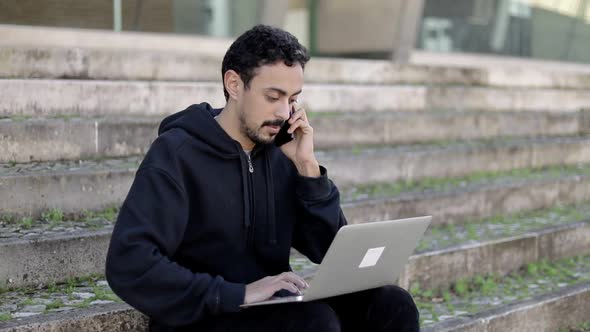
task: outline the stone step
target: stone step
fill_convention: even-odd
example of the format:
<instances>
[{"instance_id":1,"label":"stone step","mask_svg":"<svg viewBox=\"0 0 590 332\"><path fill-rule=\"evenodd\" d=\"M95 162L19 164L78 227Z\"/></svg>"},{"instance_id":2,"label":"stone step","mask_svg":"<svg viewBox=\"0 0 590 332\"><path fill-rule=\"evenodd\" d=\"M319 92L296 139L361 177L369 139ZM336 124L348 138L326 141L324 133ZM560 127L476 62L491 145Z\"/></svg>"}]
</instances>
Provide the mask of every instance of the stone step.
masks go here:
<instances>
[{"instance_id":1,"label":"stone step","mask_svg":"<svg viewBox=\"0 0 590 332\"><path fill-rule=\"evenodd\" d=\"M476 53L464 53L450 52L446 53L421 50L413 50L409 62L414 64L440 66L457 67L473 67L480 68L499 67L513 69L517 71L520 68L535 68L553 71L564 71L586 73L590 73L590 66L586 63L543 59L536 59L503 55Z\"/></svg>"},{"instance_id":2,"label":"stone step","mask_svg":"<svg viewBox=\"0 0 590 332\"><path fill-rule=\"evenodd\" d=\"M0 263L0 288L11 289L18 287L37 287L64 281L73 278L87 275L104 273L106 255L113 227L105 226L104 229L94 231L88 230L59 231L49 235L30 233L23 238L16 238L0 239Z\"/></svg>"},{"instance_id":3,"label":"stone step","mask_svg":"<svg viewBox=\"0 0 590 332\"><path fill-rule=\"evenodd\" d=\"M473 219L491 217L500 214L540 209L559 204L572 204L582 202L590 199L590 176L586 175L567 174L557 175L550 172L539 172L533 178L523 179L502 175L492 179L480 181L458 181L453 185L449 185L442 188L411 189L393 193L386 193L377 197L365 198L358 200L343 199L341 204L345 215L349 223L360 223L426 215L433 215L432 225L439 225L462 224Z\"/></svg>"},{"instance_id":4,"label":"stone step","mask_svg":"<svg viewBox=\"0 0 590 332\"><path fill-rule=\"evenodd\" d=\"M425 251L418 250L411 258L399 280L401 286L408 289L415 281L428 288L445 287L458 278L466 278L481 274L492 273L503 275L511 272L530 262L542 259L560 259L590 252L590 221L585 221L549 219L547 224L539 223L522 234L518 234L518 221L525 218L517 218L510 224L500 225L505 228L516 229L513 235L494 238L497 234L479 236L477 240L461 239L458 244L445 247L445 243L441 241ZM0 235L9 237L0 240L0 261L4 263L0 268L0 288L35 287L56 283L80 276L103 273L104 269L105 259L112 228L111 222L105 223L100 230L90 230L82 221L79 230L68 228L58 231L46 225L38 226L33 231L20 230L21 236L2 231ZM433 234L449 231L435 225L427 231L426 239L438 238ZM480 224L469 224L469 230L487 232L485 225ZM421 241L420 248L426 241Z\"/></svg>"},{"instance_id":5,"label":"stone step","mask_svg":"<svg viewBox=\"0 0 590 332\"><path fill-rule=\"evenodd\" d=\"M220 82L175 82L60 80L4 79L0 81L0 89L3 93L0 99L0 117L75 115L81 116L126 115L167 115L181 110L191 104L207 100L215 107L222 107L225 103ZM436 109L456 110L509 111L536 111L575 112L590 107L590 89L571 90L540 88L509 88L453 86L399 85L307 84L301 96L301 104L309 111L315 112L420 111ZM30 90L39 92L31 94Z\"/></svg>"},{"instance_id":6,"label":"stone step","mask_svg":"<svg viewBox=\"0 0 590 332\"><path fill-rule=\"evenodd\" d=\"M536 297L577 287L590 282L590 255L582 255L554 261L542 260L530 263L518 270L506 275L481 274L471 278L459 278L451 287L435 288L424 288L417 284L413 285L410 290L420 311L423 327L436 326L441 322L450 320L463 321L474 316L478 316L491 309L501 310L500 308L517 304L522 301L532 300ZM494 331L521 331L515 326L511 328L499 329L490 329ZM583 319L567 323L580 323L584 323Z\"/></svg>"},{"instance_id":7,"label":"stone step","mask_svg":"<svg viewBox=\"0 0 590 332\"><path fill-rule=\"evenodd\" d=\"M30 49L97 49L113 52L129 50L137 53L136 58L148 52L160 52L189 54L192 58L206 55L213 55L221 59L232 42L231 39L196 36L185 36L155 33L125 31L117 32L102 30L6 25L0 25L0 46L15 49L25 48ZM590 73L590 67L583 64L506 57L488 56L481 54L476 55L433 52L414 50L409 62L419 66L442 67L446 68L481 69L488 70L492 67L497 70L489 73L486 81L501 85L558 86L578 86L578 79L567 79L559 73ZM363 65L365 61L355 62L362 67L352 67L347 63L347 71L341 70L340 66L330 65L339 70L328 70L330 77L344 76L346 80L361 77L372 82L379 76L388 71L388 67L380 68L381 63L387 65L388 61L370 61L376 69L370 70ZM387 76L394 80L402 74L396 71L395 75ZM429 82L436 76L433 72L428 78ZM35 60L42 61L44 57L40 56ZM587 78L582 80L587 87ZM175 61L168 60L167 65Z\"/></svg>"},{"instance_id":8,"label":"stone step","mask_svg":"<svg viewBox=\"0 0 590 332\"><path fill-rule=\"evenodd\" d=\"M330 114L310 113L311 122L315 130L315 148L326 149L389 144L404 144L472 139L491 139L501 137L574 136L590 133L590 112L572 112L560 113L530 112L421 112L417 113L400 113ZM82 118L69 117L47 118L16 118L0 119L0 131L3 137L0 141L0 162L19 162L69 160L112 157L123 157L144 154L152 141L157 135L157 129L162 117L132 117Z\"/></svg>"},{"instance_id":9,"label":"stone step","mask_svg":"<svg viewBox=\"0 0 590 332\"><path fill-rule=\"evenodd\" d=\"M326 167L338 186L342 188L357 185L405 180L412 180L429 177L434 178L458 177L481 171L502 171L521 168L536 168L557 165L572 165L590 162L590 140L584 137L548 138L495 140L488 142L474 142L390 147L357 149L347 149L327 151L318 151L316 155L320 163Z\"/></svg>"},{"instance_id":10,"label":"stone step","mask_svg":"<svg viewBox=\"0 0 590 332\"><path fill-rule=\"evenodd\" d=\"M539 299L550 294L558 295L581 289L587 290L590 280L590 255L582 255L550 262L543 260L528 264L523 268L504 276L484 274L468 279L460 279L450 287L437 289L424 289L419 285L414 285L410 290L420 310L423 327L433 327L427 331L457 331L468 331L479 330L483 327L487 327L486 331L555 331L559 328L573 326L586 321L588 316L579 316L580 311L575 315L568 317L568 312L563 312L564 318L573 319L569 321L552 317L551 311L572 308L546 307L542 308L544 316L535 322L515 321L511 320L505 321L500 325L498 321L492 322L500 317L488 317L490 313L517 307L521 309L547 302ZM462 325L468 321L478 324L470 329ZM586 305L582 312L589 313L590 308ZM440 328L446 326L454 326L454 328ZM554 325L559 321L561 325ZM487 319L481 319L487 315Z\"/></svg>"},{"instance_id":11,"label":"stone step","mask_svg":"<svg viewBox=\"0 0 590 332\"><path fill-rule=\"evenodd\" d=\"M71 310L43 315L37 315L29 317L15 319L4 322L0 322L0 332L52 332L56 331L71 332L77 331L110 332L147 332L148 319L143 315L126 304L116 303L118 304L110 304L98 305L88 308Z\"/></svg>"},{"instance_id":12,"label":"stone step","mask_svg":"<svg viewBox=\"0 0 590 332\"><path fill-rule=\"evenodd\" d=\"M494 308L463 317L451 319L446 321L422 328L422 332L451 332L500 331L545 332L564 331L561 329L572 327L587 321L590 316L590 282L587 282L556 291L540 295L530 299ZM582 331L577 329L571 331Z\"/></svg>"},{"instance_id":13,"label":"stone step","mask_svg":"<svg viewBox=\"0 0 590 332\"><path fill-rule=\"evenodd\" d=\"M530 232L524 235L510 237L456 246L443 249L425 252L411 256L407 265L398 282L402 287L409 289L413 283L417 283L426 288L436 288L447 287L458 279L474 277L478 275L489 274L502 276L514 271L529 263L544 259L553 260L572 257L578 255L585 255L590 254L590 221L568 224Z\"/></svg>"},{"instance_id":14,"label":"stone step","mask_svg":"<svg viewBox=\"0 0 590 332\"><path fill-rule=\"evenodd\" d=\"M377 113L366 112L361 114L355 113L340 115L336 113L312 113L310 121L314 129L314 143L320 149L327 149L348 147L352 146L425 143L439 141L474 140L492 139L502 137L575 136L590 133L590 112L490 112L462 111L449 112L441 111L430 111L426 112L399 112Z\"/></svg>"},{"instance_id":15,"label":"stone step","mask_svg":"<svg viewBox=\"0 0 590 332\"><path fill-rule=\"evenodd\" d=\"M42 161L72 160L135 156L145 154L151 143L157 136L157 129L162 117L139 117L131 118L127 117L105 118L54 118L0 119L0 131L2 135L0 142L0 162L13 162L22 163Z\"/></svg>"},{"instance_id":16,"label":"stone step","mask_svg":"<svg viewBox=\"0 0 590 332\"><path fill-rule=\"evenodd\" d=\"M89 160L83 161L55 162L22 164L4 164L0 166L0 196L4 199L0 200L0 210L4 214L11 214L38 217L43 211L56 208L66 213L75 213L87 210L98 210L121 204L129 191L134 175L141 160L137 158L128 158L94 161Z\"/></svg>"},{"instance_id":17,"label":"stone step","mask_svg":"<svg viewBox=\"0 0 590 332\"><path fill-rule=\"evenodd\" d=\"M446 289L446 294L435 302L434 293L423 292L418 288L411 288L419 307L425 331L477 331L494 326L497 331L554 331L558 328L573 326L586 321L590 308L584 304L590 299L590 285L588 281L588 256L579 256L566 262L560 261L553 263L540 262L538 269L556 271L555 276L531 273L531 265L527 266L528 272L516 272L506 278L494 277L499 283L484 290L487 277L478 276L484 282L479 284L483 294L471 294L472 290L467 290L467 294L461 295L456 284L453 295ZM91 279L85 282L68 282L67 288L52 286L52 289L27 290L26 295L19 291L7 294L12 300L2 307L10 313L0 323L0 332L31 331L145 331L146 317L121 302L110 290L103 280ZM519 295L508 298L492 298L494 294L502 296L508 289L518 289ZM432 309L433 305L422 301L431 299L436 308ZM449 315L440 315L436 312L449 311ZM465 304L466 300L472 303L468 310ZM573 264L582 264L571 269ZM103 297L108 300L97 301ZM539 315L534 319L530 315ZM567 266L568 270L560 270ZM459 311L464 308L469 311ZM523 285L526 292L522 292Z\"/></svg>"},{"instance_id":18,"label":"stone step","mask_svg":"<svg viewBox=\"0 0 590 332\"><path fill-rule=\"evenodd\" d=\"M87 29L39 26L14 25L0 24L0 46L7 47L20 47L49 48L57 47L68 48L84 48L108 50L129 49L145 52L157 50L173 50L179 52L188 52L194 54L207 54L223 56L233 41L229 39L204 36L127 31L113 31L98 29Z\"/></svg>"},{"instance_id":19,"label":"stone step","mask_svg":"<svg viewBox=\"0 0 590 332\"><path fill-rule=\"evenodd\" d=\"M587 181L587 167L576 165L587 161L585 156L588 145L584 139L570 141L542 142L537 145L506 145L502 147L470 146L462 144L444 147L420 146L386 150L384 154L364 152L360 155L348 155L317 152L320 162L328 167L329 175L343 192L355 192L354 184L366 185L372 183L385 183L393 181L410 181L419 180L425 183L443 181L445 177L460 177L476 172L491 172L486 177L499 177L500 182L504 174L517 183L512 186L506 183L494 184L492 191L489 182L474 190L470 187L460 188L460 183L456 181L457 194L431 194L409 193L405 195L398 195L392 200L390 194L363 205L363 213L351 213L349 217L351 221L379 218L377 220L409 213L433 211L434 206L441 219L435 222L448 223L459 222L471 213L490 213L491 203L497 208L513 209L521 204L539 207L549 200L565 200L586 197L589 193L579 184ZM22 164L0 164L0 210L7 214L39 216L41 212L53 208L57 208L67 213L100 209L120 204L126 196L141 158L132 157L120 159L50 162ZM511 176L509 171L515 168L552 166L548 172L547 185L538 180L521 182L519 176ZM446 205L456 195L474 204L467 205L462 203ZM517 188L532 186L534 182L539 194L521 191ZM503 197L512 192L515 197L523 197L521 201L507 202ZM466 189L472 191L466 199L465 195ZM359 173L347 173L351 169ZM558 165L573 165L568 168ZM362 155L366 156L363 163Z\"/></svg>"},{"instance_id":20,"label":"stone step","mask_svg":"<svg viewBox=\"0 0 590 332\"><path fill-rule=\"evenodd\" d=\"M574 326L585 320L590 313L586 304L590 299L590 284L583 283L560 290L540 295L530 299L502 306L464 317L449 320L422 328L423 332L470 331L489 331L493 328L498 331L509 331L554 332L561 328ZM107 304L85 309L78 309L62 312L16 319L5 322L0 322L0 332L13 332L76 331L133 332L147 332L147 318L125 304Z\"/></svg>"},{"instance_id":21,"label":"stone step","mask_svg":"<svg viewBox=\"0 0 590 332\"><path fill-rule=\"evenodd\" d=\"M413 281L427 287L437 287L446 286L457 278L472 276L480 272L506 274L529 262L544 258L552 260L590 252L590 220L590 203L548 209L500 218L496 217L468 223L464 226L444 226L433 224L420 242L400 280L400 284L408 288ZM106 253L115 215L114 210L99 214L80 216L76 221L62 222L63 214L57 217L45 216L43 221L27 222L12 220L0 228L0 281L0 288L35 287L63 281L72 278L103 272ZM309 262L303 262L304 271L310 269Z\"/></svg>"},{"instance_id":22,"label":"stone step","mask_svg":"<svg viewBox=\"0 0 590 332\"><path fill-rule=\"evenodd\" d=\"M87 79L124 80L204 81L221 81L220 71L223 54L202 54L186 51L123 49L106 49L76 46L72 48L27 46L0 46L0 58L4 59L4 65L0 67L0 78L64 78ZM410 64L402 65L383 60L314 58L306 65L305 78L307 83L390 84L452 84L482 86L514 86L542 88L566 88L581 89L590 87L590 73L554 70L539 67L521 66L470 67L415 65Z\"/></svg>"}]
</instances>

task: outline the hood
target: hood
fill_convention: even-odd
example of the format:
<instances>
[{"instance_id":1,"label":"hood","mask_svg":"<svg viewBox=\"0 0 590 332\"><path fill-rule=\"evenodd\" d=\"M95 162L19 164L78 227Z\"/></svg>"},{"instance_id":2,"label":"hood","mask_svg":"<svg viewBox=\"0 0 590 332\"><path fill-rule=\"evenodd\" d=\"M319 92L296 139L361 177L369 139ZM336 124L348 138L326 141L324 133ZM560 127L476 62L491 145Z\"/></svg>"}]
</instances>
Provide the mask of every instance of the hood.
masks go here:
<instances>
[{"instance_id":1,"label":"hood","mask_svg":"<svg viewBox=\"0 0 590 332\"><path fill-rule=\"evenodd\" d=\"M223 110L221 109L214 109L207 103L193 104L186 109L166 117L161 123L158 130L158 135L161 135L167 131L177 128L181 129L203 142L210 147L210 152L225 158L235 158L239 157L241 148L239 144L228 135L221 127L214 118Z\"/></svg>"}]
</instances>

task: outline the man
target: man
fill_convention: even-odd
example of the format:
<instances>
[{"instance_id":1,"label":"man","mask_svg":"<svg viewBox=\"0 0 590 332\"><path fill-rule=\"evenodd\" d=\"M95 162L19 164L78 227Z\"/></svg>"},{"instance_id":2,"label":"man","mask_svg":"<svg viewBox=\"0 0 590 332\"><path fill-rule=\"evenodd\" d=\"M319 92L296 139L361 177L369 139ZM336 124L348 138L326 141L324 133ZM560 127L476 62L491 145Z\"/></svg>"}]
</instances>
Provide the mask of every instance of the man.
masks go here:
<instances>
[{"instance_id":1,"label":"man","mask_svg":"<svg viewBox=\"0 0 590 332\"><path fill-rule=\"evenodd\" d=\"M133 184L120 212L113 234L107 258L106 273L111 288L125 301L150 317L150 331L418 331L418 313L410 295L400 288L392 286L336 297L322 301L264 306L240 310L240 304L266 300L272 296L297 293L308 286L304 280L292 272L288 262L292 246L316 263L320 263L339 228L347 223L340 207L338 190L328 178L326 169L320 166L314 155L313 130L303 109L296 104L302 90L304 66L309 59L306 49L290 34L279 29L260 25L246 32L231 45L223 60L222 73L226 103L224 109L213 109L207 104L194 105L165 119L160 125L159 134L139 168ZM284 121L289 121L294 139L279 148L272 144Z\"/></svg>"}]
</instances>

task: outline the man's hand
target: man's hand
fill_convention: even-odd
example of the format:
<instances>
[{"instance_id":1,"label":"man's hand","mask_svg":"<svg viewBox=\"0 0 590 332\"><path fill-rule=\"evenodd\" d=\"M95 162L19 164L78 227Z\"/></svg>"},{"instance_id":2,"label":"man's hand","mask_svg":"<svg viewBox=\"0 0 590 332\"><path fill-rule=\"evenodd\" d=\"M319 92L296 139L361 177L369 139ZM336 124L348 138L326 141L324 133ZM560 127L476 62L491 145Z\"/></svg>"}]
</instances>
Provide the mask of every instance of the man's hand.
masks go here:
<instances>
[{"instance_id":1,"label":"man's hand","mask_svg":"<svg viewBox=\"0 0 590 332\"><path fill-rule=\"evenodd\" d=\"M310 177L319 177L320 175L319 164L316 159L314 154L313 137L313 129L309 123L304 109L299 107L294 102L294 107L295 111L289 120L290 126L288 133L294 133L295 138L292 141L281 146L281 149L286 156L293 161L300 175Z\"/></svg>"},{"instance_id":2,"label":"man's hand","mask_svg":"<svg viewBox=\"0 0 590 332\"><path fill-rule=\"evenodd\" d=\"M247 285L244 302L246 304L267 300L276 292L283 289L293 293L300 293L300 289L306 289L308 286L304 279L291 272L285 272L275 276L269 276Z\"/></svg>"}]
</instances>

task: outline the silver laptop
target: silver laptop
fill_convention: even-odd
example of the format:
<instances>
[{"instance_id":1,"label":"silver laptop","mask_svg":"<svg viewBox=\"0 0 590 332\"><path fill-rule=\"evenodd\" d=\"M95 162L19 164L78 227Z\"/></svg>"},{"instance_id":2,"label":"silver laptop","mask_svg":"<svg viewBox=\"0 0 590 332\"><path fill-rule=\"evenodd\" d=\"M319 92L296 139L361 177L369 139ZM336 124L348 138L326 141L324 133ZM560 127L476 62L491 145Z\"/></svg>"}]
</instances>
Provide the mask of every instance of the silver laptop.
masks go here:
<instances>
[{"instance_id":1,"label":"silver laptop","mask_svg":"<svg viewBox=\"0 0 590 332\"><path fill-rule=\"evenodd\" d=\"M350 225L344 226L337 233L315 275L302 295L282 297L274 297L269 300L240 305L246 307L272 304L296 302L305 302L369 289L394 284L404 268L408 260L431 221L431 216L420 217Z\"/></svg>"}]
</instances>

